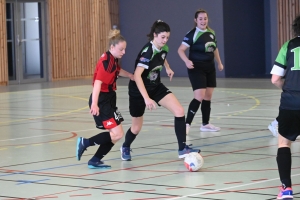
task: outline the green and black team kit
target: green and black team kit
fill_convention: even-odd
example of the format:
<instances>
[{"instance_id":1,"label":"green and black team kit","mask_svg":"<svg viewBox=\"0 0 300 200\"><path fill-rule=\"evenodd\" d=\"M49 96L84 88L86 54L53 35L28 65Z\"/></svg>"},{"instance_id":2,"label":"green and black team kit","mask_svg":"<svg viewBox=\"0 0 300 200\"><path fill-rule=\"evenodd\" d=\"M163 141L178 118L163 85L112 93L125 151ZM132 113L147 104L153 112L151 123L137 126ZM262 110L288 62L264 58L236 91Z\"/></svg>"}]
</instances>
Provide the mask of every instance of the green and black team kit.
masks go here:
<instances>
[{"instance_id":1,"label":"green and black team kit","mask_svg":"<svg viewBox=\"0 0 300 200\"><path fill-rule=\"evenodd\" d=\"M280 109L291 110L300 110L300 37L297 37L291 40L290 40L283 44L276 59L273 67L271 73L280 76L285 77L285 80L282 89L280 107Z\"/></svg>"},{"instance_id":2,"label":"green and black team kit","mask_svg":"<svg viewBox=\"0 0 300 200\"><path fill-rule=\"evenodd\" d=\"M195 28L188 32L181 43L188 47L189 47L189 59L193 62L207 62L214 61L214 52L217 47L217 43L214 31L210 29L206 29L205 31L201 30L197 27L195 27Z\"/></svg>"},{"instance_id":3,"label":"green and black team kit","mask_svg":"<svg viewBox=\"0 0 300 200\"><path fill-rule=\"evenodd\" d=\"M163 46L159 51L152 42L148 42L142 49L139 53L135 62L135 67L142 67L145 69L141 75L144 84L149 97L157 103L167 95L172 92L161 83L160 73L164 65L165 60L168 52L168 45ZM129 103L130 113L132 117L139 117L143 116L144 112L146 106L143 98L137 86L135 81L130 80L129 85Z\"/></svg>"},{"instance_id":4,"label":"green and black team kit","mask_svg":"<svg viewBox=\"0 0 300 200\"><path fill-rule=\"evenodd\" d=\"M214 58L214 52L217 47L217 43L214 31L210 30L212 29L200 30L197 26L195 28L188 32L181 43L189 48L189 58L193 63L193 69L187 68L188 74L193 90L201 89L209 87L213 88L216 87L216 72Z\"/></svg>"}]
</instances>

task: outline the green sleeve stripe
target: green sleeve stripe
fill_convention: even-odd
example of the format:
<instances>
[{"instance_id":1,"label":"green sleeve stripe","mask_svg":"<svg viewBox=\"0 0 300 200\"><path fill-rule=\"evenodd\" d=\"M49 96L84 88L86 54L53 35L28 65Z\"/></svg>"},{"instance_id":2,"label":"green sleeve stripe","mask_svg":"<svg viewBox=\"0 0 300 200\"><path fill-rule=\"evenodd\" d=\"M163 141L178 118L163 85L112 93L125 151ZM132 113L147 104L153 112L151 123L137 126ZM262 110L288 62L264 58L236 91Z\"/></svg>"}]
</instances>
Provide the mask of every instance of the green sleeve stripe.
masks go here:
<instances>
[{"instance_id":1,"label":"green sleeve stripe","mask_svg":"<svg viewBox=\"0 0 300 200\"><path fill-rule=\"evenodd\" d=\"M285 42L281 48L275 61L276 62L282 65L282 66L286 66L287 62L286 64L287 60L286 62L287 48L290 41L286 41L288 42Z\"/></svg>"}]
</instances>

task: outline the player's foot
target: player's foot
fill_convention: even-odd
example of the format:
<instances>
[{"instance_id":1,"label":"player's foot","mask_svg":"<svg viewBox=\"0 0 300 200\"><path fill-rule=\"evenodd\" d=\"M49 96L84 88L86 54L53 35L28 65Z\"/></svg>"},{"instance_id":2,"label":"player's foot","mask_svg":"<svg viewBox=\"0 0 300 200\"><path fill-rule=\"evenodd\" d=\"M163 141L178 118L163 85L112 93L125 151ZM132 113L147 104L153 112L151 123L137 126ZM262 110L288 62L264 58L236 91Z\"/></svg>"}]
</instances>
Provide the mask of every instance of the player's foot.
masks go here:
<instances>
[{"instance_id":1,"label":"player's foot","mask_svg":"<svg viewBox=\"0 0 300 200\"><path fill-rule=\"evenodd\" d=\"M208 124L204 125L201 125L200 130L200 131L205 132L216 132L222 130L220 128L215 126L212 124Z\"/></svg>"},{"instance_id":2,"label":"player's foot","mask_svg":"<svg viewBox=\"0 0 300 200\"><path fill-rule=\"evenodd\" d=\"M271 122L268 127L268 128L272 133L274 137L278 137L278 125L274 124Z\"/></svg>"},{"instance_id":3,"label":"player's foot","mask_svg":"<svg viewBox=\"0 0 300 200\"><path fill-rule=\"evenodd\" d=\"M188 134L191 126L188 124L186 124L186 134Z\"/></svg>"},{"instance_id":4,"label":"player's foot","mask_svg":"<svg viewBox=\"0 0 300 200\"><path fill-rule=\"evenodd\" d=\"M195 152L199 153L202 151L199 149L194 149L190 147L192 145L186 145L184 149L180 151L180 149L178 152L179 158L185 158L187 154L192 153L190 152Z\"/></svg>"},{"instance_id":5,"label":"player's foot","mask_svg":"<svg viewBox=\"0 0 300 200\"><path fill-rule=\"evenodd\" d=\"M290 200L294 199L293 198L293 193L292 188L289 187L284 190L281 186L280 188L280 191L277 197L277 199Z\"/></svg>"},{"instance_id":6,"label":"player's foot","mask_svg":"<svg viewBox=\"0 0 300 200\"><path fill-rule=\"evenodd\" d=\"M100 160L100 161L95 162L91 161L88 162L88 168L92 169L105 168L111 168L111 166L106 164L104 164L104 162Z\"/></svg>"},{"instance_id":7,"label":"player's foot","mask_svg":"<svg viewBox=\"0 0 300 200\"><path fill-rule=\"evenodd\" d=\"M121 159L124 161L131 161L131 157L130 152L131 151L130 147L122 147L121 145L120 149L121 153Z\"/></svg>"},{"instance_id":8,"label":"player's foot","mask_svg":"<svg viewBox=\"0 0 300 200\"><path fill-rule=\"evenodd\" d=\"M86 149L85 145L84 147L83 139L85 138L79 137L77 140L76 150L76 154L77 160L80 160L82 155Z\"/></svg>"}]
</instances>

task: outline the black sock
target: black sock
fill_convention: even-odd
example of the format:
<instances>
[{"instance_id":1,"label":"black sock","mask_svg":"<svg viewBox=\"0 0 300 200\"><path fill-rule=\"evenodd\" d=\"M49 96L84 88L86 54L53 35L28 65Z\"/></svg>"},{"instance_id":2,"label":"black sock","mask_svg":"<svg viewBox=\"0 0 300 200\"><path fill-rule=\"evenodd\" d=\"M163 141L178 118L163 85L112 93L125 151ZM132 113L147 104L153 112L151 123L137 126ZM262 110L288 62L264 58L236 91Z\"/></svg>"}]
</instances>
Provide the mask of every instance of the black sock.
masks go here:
<instances>
[{"instance_id":1,"label":"black sock","mask_svg":"<svg viewBox=\"0 0 300 200\"><path fill-rule=\"evenodd\" d=\"M175 117L174 121L175 127L175 131L178 142L179 149L180 151L184 149L186 145L186 129L185 120L185 116L181 117Z\"/></svg>"},{"instance_id":2,"label":"black sock","mask_svg":"<svg viewBox=\"0 0 300 200\"><path fill-rule=\"evenodd\" d=\"M132 134L131 128L131 126L126 133L125 138L125 140L123 144L123 147L130 147L130 146L135 139L137 135L133 133Z\"/></svg>"},{"instance_id":3,"label":"black sock","mask_svg":"<svg viewBox=\"0 0 300 200\"><path fill-rule=\"evenodd\" d=\"M284 189L288 187L291 187L292 183L291 182L291 162L292 164L291 153L290 148L286 147L281 147L283 148L278 148L277 156L276 160L277 160L278 169L281 182L282 182L282 186Z\"/></svg>"},{"instance_id":4,"label":"black sock","mask_svg":"<svg viewBox=\"0 0 300 200\"><path fill-rule=\"evenodd\" d=\"M198 110L201 103L201 102L196 99L194 99L190 102L189 107L187 113L186 124L191 124L195 115Z\"/></svg>"},{"instance_id":5,"label":"black sock","mask_svg":"<svg viewBox=\"0 0 300 200\"><path fill-rule=\"evenodd\" d=\"M211 101L208 101L203 99L202 102L201 106L202 116L202 121L203 125L205 125L209 124L210 115L211 107L210 108L211 104Z\"/></svg>"},{"instance_id":6,"label":"black sock","mask_svg":"<svg viewBox=\"0 0 300 200\"><path fill-rule=\"evenodd\" d=\"M114 145L114 143L110 142L109 143L103 144L100 145L97 151L94 156L95 157L99 158L100 161L110 150L111 150Z\"/></svg>"},{"instance_id":7,"label":"black sock","mask_svg":"<svg viewBox=\"0 0 300 200\"><path fill-rule=\"evenodd\" d=\"M109 132L104 132L100 133L90 138L89 137L89 142L90 146L105 144L111 142L111 137Z\"/></svg>"}]
</instances>

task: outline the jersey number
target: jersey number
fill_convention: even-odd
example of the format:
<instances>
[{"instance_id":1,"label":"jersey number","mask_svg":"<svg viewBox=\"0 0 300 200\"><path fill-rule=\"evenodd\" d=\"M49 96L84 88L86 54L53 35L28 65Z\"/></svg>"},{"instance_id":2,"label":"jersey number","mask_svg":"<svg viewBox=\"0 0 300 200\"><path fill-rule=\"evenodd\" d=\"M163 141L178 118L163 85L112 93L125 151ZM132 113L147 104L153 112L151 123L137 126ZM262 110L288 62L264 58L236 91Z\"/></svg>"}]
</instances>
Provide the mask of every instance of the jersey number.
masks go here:
<instances>
[{"instance_id":1,"label":"jersey number","mask_svg":"<svg viewBox=\"0 0 300 200\"><path fill-rule=\"evenodd\" d=\"M291 52L294 52L294 67L291 68L292 72L294 70L300 70L300 47L299 47L292 49Z\"/></svg>"}]
</instances>

